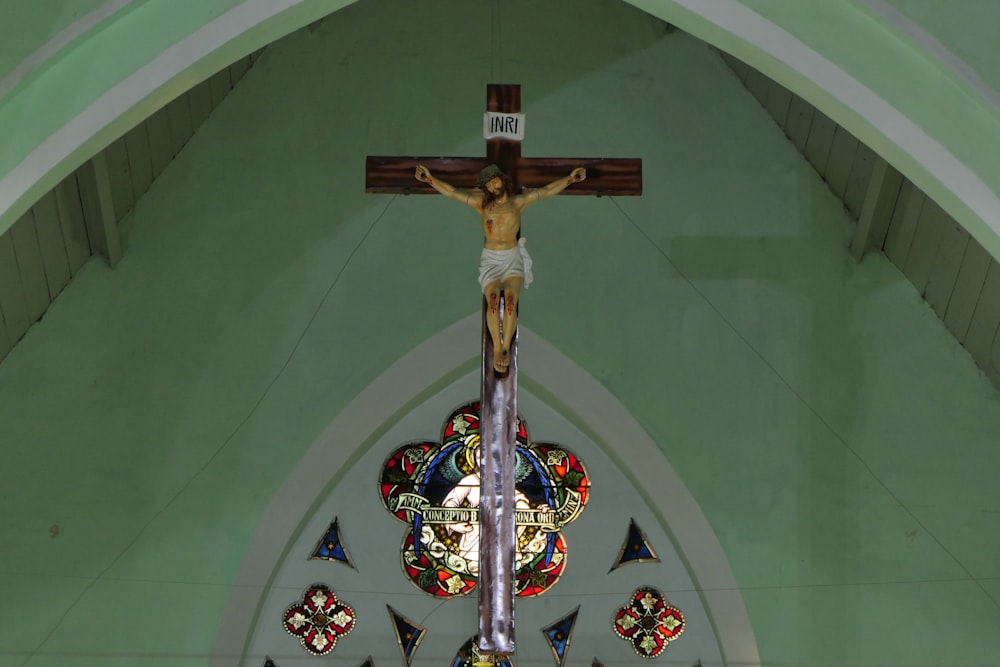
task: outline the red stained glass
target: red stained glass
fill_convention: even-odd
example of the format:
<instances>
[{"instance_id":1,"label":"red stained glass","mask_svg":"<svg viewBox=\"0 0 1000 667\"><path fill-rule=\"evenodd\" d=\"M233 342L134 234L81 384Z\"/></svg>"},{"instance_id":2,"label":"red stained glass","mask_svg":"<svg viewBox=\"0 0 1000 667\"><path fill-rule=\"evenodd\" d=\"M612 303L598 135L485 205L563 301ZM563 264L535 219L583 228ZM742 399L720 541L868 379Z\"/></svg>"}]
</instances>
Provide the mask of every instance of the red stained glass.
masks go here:
<instances>
[{"instance_id":1,"label":"red stained glass","mask_svg":"<svg viewBox=\"0 0 1000 667\"><path fill-rule=\"evenodd\" d=\"M334 649L339 639L353 631L356 620L356 616L352 608L339 600L330 588L322 584L315 584L306 590L301 601L296 602L287 608L283 618L283 628L291 635L298 638L304 649L315 655L325 655Z\"/></svg>"},{"instance_id":2,"label":"red stained glass","mask_svg":"<svg viewBox=\"0 0 1000 667\"><path fill-rule=\"evenodd\" d=\"M641 587L634 592L629 603L619 609L614 617L613 626L615 633L621 638L630 642L636 653L643 658L655 658L664 652L668 644L680 636L685 627L684 614L678 609L668 604L666 599L660 591L651 587Z\"/></svg>"},{"instance_id":3,"label":"red stained glass","mask_svg":"<svg viewBox=\"0 0 1000 667\"><path fill-rule=\"evenodd\" d=\"M432 595L446 598L470 593L478 581L478 498L479 402L470 402L454 410L445 420L440 443L414 442L400 446L386 460L378 483L384 508L408 526L401 549L401 568L414 585ZM515 472L517 540L515 559L515 591L518 596L528 597L542 594L556 583L565 568L567 545L559 529L580 515L589 499L589 477L585 466L576 455L555 443L530 443L526 422L518 418L516 433L516 468Z\"/></svg>"}]
</instances>

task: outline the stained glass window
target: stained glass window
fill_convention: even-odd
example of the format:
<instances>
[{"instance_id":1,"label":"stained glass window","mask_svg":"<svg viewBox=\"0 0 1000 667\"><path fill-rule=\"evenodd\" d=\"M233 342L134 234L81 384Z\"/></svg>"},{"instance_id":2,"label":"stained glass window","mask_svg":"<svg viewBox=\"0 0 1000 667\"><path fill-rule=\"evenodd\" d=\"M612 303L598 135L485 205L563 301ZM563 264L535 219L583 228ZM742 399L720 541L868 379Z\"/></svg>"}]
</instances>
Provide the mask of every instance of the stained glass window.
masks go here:
<instances>
[{"instance_id":1,"label":"stained glass window","mask_svg":"<svg viewBox=\"0 0 1000 667\"><path fill-rule=\"evenodd\" d=\"M557 667L562 667L565 663L579 609L579 605L576 609L541 630L552 651Z\"/></svg>"},{"instance_id":2,"label":"stained glass window","mask_svg":"<svg viewBox=\"0 0 1000 667\"><path fill-rule=\"evenodd\" d=\"M303 648L314 655L325 655L334 649L339 639L348 634L354 629L356 618L353 609L339 600L331 589L323 584L315 584L305 591L301 600L291 605L286 609L283 619L283 626L287 633L298 638Z\"/></svg>"},{"instance_id":3,"label":"stained glass window","mask_svg":"<svg viewBox=\"0 0 1000 667\"><path fill-rule=\"evenodd\" d=\"M467 594L476 586L479 568L478 519L480 426L478 400L456 408L445 420L440 442L411 442L396 449L385 461L378 486L385 509L408 526L401 549L401 567L408 578L420 589L435 596L448 597ZM553 443L530 443L526 424L519 418L516 426L515 513L516 517L515 592L520 597L538 596L553 586L565 568L567 545L560 529L580 515L589 500L590 480L583 462L568 449Z\"/></svg>"},{"instance_id":4,"label":"stained glass window","mask_svg":"<svg viewBox=\"0 0 1000 667\"><path fill-rule=\"evenodd\" d=\"M478 664L490 662L496 667L514 667L510 657L489 656L481 654L478 647L478 634L467 640L460 648L456 654L451 667L474 667Z\"/></svg>"},{"instance_id":5,"label":"stained glass window","mask_svg":"<svg viewBox=\"0 0 1000 667\"><path fill-rule=\"evenodd\" d=\"M341 562L353 568L354 565L344 544L341 535L338 520L335 516L333 521L318 543L313 551L311 559L327 560Z\"/></svg>"},{"instance_id":6,"label":"stained glass window","mask_svg":"<svg viewBox=\"0 0 1000 667\"><path fill-rule=\"evenodd\" d=\"M618 610L613 621L613 629L619 637L631 643L634 650L641 658L655 658L666 650L668 643L680 636L685 627L684 614L678 609L668 604L666 599L660 591L651 587L640 587L633 594L629 602Z\"/></svg>"},{"instance_id":7,"label":"stained glass window","mask_svg":"<svg viewBox=\"0 0 1000 667\"><path fill-rule=\"evenodd\" d=\"M392 627L405 664L409 667L413 656L426 632L426 628L419 625L404 616L391 607L387 605Z\"/></svg>"},{"instance_id":8,"label":"stained glass window","mask_svg":"<svg viewBox=\"0 0 1000 667\"><path fill-rule=\"evenodd\" d=\"M623 565L644 562L659 562L659 558L651 547L645 534L632 518L625 539L617 557L609 572L614 570Z\"/></svg>"}]
</instances>

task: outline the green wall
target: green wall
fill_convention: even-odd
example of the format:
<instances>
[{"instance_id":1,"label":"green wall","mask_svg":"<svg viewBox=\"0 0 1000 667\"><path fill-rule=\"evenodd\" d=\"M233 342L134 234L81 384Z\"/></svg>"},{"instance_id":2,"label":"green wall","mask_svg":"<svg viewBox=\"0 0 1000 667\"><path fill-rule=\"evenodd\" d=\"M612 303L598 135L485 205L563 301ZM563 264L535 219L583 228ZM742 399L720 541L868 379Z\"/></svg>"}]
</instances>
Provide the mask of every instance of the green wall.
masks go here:
<instances>
[{"instance_id":1,"label":"green wall","mask_svg":"<svg viewBox=\"0 0 1000 667\"><path fill-rule=\"evenodd\" d=\"M1000 110L969 85L967 78L869 6L874 3L770 0L699 3L688 0L630 0L633 4L739 57L808 100L886 158L958 220L995 258L1000 256ZM57 54L21 94L6 96L0 106L0 126L25 126L0 149L0 229L5 229L36 200L84 160L172 98L225 65L279 37L347 4L346 0L282 0L281 4L216 0L210 2L147 0ZM940 21L928 28L989 84L992 44L988 31L964 31L965 41L958 41L955 14L971 24L992 26L993 11L989 4L968 1L942 25ZM924 5L908 7L910 19L932 22ZM41 3L32 23L43 26L53 7ZM42 143L61 127L66 134L57 142ZM60 24L55 13L53 29Z\"/></svg>"},{"instance_id":2,"label":"green wall","mask_svg":"<svg viewBox=\"0 0 1000 667\"><path fill-rule=\"evenodd\" d=\"M524 231L536 262L536 282L524 296L521 320L620 401L684 482L720 542L743 597L763 665L984 665L996 660L1000 573L996 568L998 395L898 271L877 255L856 264L845 251L852 230L841 206L710 47L621 2L596 2L583 14L571 3L506 2L504 14L456 0L431 4L357 3L269 48L137 206L124 258L114 271L91 261L0 367L0 409L5 457L0 665L207 665L248 545L274 496L319 436L371 382L418 346L479 309L475 268L481 233L472 214L444 198L364 195L362 165L366 154L477 155L484 149L479 130L486 81L520 82L529 122L524 154L636 156L644 159L645 194L640 199L559 198L528 210ZM380 505L359 503L358 512L384 519ZM626 473L640 475L646 461L626 459ZM284 665L300 663L293 640ZM475 340L454 361L475 356Z\"/></svg>"}]
</instances>

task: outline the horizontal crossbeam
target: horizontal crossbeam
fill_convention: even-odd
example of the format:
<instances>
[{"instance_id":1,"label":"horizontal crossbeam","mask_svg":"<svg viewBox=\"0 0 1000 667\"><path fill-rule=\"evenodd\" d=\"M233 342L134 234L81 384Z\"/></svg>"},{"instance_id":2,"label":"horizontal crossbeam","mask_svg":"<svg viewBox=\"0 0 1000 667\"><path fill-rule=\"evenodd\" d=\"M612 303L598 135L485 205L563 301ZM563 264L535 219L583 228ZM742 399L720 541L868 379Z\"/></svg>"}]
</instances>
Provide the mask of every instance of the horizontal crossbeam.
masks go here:
<instances>
[{"instance_id":1,"label":"horizontal crossbeam","mask_svg":"<svg viewBox=\"0 0 1000 667\"><path fill-rule=\"evenodd\" d=\"M560 195L637 196L642 194L641 159L621 158L519 158L513 170L520 188L538 188L566 175L576 167L587 169L587 179L563 191ZM366 162L366 192L400 194L437 194L431 186L414 178L414 170L417 164L423 164L438 178L459 188L475 189L479 171L489 164L485 158L368 156Z\"/></svg>"}]
</instances>

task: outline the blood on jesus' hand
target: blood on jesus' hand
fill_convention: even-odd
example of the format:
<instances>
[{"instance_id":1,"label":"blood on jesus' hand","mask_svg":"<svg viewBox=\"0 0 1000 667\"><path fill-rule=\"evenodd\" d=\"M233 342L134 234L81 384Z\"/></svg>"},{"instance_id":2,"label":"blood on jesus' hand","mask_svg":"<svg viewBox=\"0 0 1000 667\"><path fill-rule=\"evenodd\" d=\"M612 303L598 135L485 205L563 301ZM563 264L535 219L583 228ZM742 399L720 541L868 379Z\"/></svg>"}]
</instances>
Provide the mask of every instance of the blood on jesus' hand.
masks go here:
<instances>
[{"instance_id":1,"label":"blood on jesus' hand","mask_svg":"<svg viewBox=\"0 0 1000 667\"><path fill-rule=\"evenodd\" d=\"M415 171L415 178L423 182L430 183L431 181L431 175L429 171L425 166L421 165L417 165Z\"/></svg>"}]
</instances>

